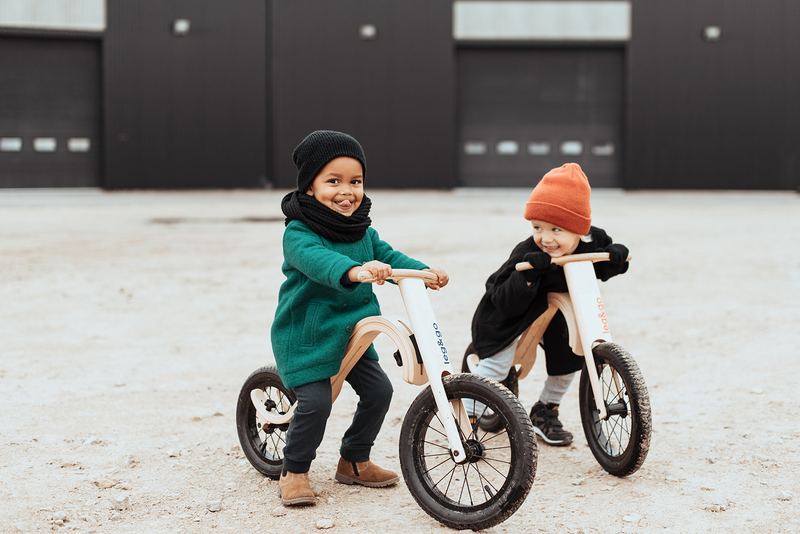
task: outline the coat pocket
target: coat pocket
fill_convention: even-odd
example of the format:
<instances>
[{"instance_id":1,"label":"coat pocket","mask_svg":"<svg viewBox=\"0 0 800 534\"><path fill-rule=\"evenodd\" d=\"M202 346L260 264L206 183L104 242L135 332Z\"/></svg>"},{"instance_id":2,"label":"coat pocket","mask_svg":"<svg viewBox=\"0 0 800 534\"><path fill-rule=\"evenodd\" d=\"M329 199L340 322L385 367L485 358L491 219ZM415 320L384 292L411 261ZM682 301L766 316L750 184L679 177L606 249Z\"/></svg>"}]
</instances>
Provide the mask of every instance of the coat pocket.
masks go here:
<instances>
[{"instance_id":1,"label":"coat pocket","mask_svg":"<svg viewBox=\"0 0 800 534\"><path fill-rule=\"evenodd\" d=\"M305 316L303 328L300 341L300 346L308 347L312 347L315 345L315 341L317 329L317 325L321 306L317 303L313 303L308 306Z\"/></svg>"}]
</instances>

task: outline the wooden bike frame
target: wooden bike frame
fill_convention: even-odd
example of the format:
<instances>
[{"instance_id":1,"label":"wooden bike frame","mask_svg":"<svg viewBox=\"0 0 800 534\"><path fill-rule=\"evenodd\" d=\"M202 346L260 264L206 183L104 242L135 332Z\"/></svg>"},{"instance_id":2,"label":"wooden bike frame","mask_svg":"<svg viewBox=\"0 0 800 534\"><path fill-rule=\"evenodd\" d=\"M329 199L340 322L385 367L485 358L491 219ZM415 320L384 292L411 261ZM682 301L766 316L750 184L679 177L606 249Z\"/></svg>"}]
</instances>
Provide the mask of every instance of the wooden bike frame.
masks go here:
<instances>
[{"instance_id":1,"label":"wooden bike frame","mask_svg":"<svg viewBox=\"0 0 800 534\"><path fill-rule=\"evenodd\" d=\"M373 316L365 318L357 323L349 340L339 372L331 380L333 401L338 397L346 377L373 341L381 334L386 334L394 343L400 354L404 381L416 385L430 384L449 443L451 452L456 463L463 463L466 459L457 421L470 421L460 400L448 401L442 378L453 373L449 355L427 294L424 280L437 281L436 275L430 272L402 269L394 269L388 279L396 282L401 292L408 319L397 316ZM290 423L296 404L281 407L283 414L265 409L265 392L254 388L250 393L259 426L270 424L277 425ZM362 276L370 273L361 272L359 278L364 283L375 281ZM473 430L465 428L461 431L468 436Z\"/></svg>"}]
</instances>

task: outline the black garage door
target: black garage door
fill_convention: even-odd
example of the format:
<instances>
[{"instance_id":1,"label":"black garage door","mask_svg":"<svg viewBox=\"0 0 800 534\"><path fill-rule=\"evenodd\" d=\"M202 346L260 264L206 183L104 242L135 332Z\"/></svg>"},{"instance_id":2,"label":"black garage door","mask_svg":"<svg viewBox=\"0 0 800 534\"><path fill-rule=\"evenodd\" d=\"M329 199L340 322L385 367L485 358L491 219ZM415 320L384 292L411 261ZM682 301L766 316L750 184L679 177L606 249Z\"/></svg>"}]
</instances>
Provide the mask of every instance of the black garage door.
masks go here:
<instances>
[{"instance_id":1,"label":"black garage door","mask_svg":"<svg viewBox=\"0 0 800 534\"><path fill-rule=\"evenodd\" d=\"M100 185L100 42L94 40L0 37L0 187L71 187Z\"/></svg>"},{"instance_id":2,"label":"black garage door","mask_svg":"<svg viewBox=\"0 0 800 534\"><path fill-rule=\"evenodd\" d=\"M460 49L458 59L459 185L467 187L531 187L549 170L568 162L580 163L593 187L617 187L621 185L621 154L623 103L623 51L617 49Z\"/></svg>"}]
</instances>

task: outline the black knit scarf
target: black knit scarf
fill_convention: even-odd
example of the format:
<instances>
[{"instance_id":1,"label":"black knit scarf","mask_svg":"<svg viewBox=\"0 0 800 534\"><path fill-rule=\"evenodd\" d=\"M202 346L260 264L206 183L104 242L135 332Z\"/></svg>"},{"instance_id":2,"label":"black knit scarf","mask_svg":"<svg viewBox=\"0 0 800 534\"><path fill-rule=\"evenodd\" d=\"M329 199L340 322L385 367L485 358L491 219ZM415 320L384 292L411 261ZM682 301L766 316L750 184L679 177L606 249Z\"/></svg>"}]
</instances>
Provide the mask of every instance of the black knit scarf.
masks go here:
<instances>
[{"instance_id":1,"label":"black knit scarf","mask_svg":"<svg viewBox=\"0 0 800 534\"><path fill-rule=\"evenodd\" d=\"M285 224L288 225L291 220L299 220L320 236L334 242L353 243L363 238L371 224L369 216L372 201L364 195L358 208L349 217L341 214L317 201L314 197L299 191L293 191L282 198L281 209L286 217Z\"/></svg>"}]
</instances>

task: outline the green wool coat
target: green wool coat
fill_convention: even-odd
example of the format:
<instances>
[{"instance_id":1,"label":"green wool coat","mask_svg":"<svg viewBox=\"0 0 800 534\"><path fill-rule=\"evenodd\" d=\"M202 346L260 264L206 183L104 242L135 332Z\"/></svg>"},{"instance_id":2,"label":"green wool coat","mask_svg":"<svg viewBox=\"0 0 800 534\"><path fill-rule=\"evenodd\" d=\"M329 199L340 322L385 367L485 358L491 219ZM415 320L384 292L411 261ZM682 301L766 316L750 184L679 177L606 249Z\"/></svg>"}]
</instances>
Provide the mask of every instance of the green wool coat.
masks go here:
<instances>
[{"instance_id":1,"label":"green wool coat","mask_svg":"<svg viewBox=\"0 0 800 534\"><path fill-rule=\"evenodd\" d=\"M365 317L382 314L370 283L343 286L340 279L351 268L373 260L384 262L395 268L424 269L426 265L395 250L387 243L381 240L376 230L369 228L364 238L354 243L331 242L315 233L300 221L294 220L286 227L283 238L284 261L282 270L286 278L280 289L277 309L271 329L271 342L279 374L285 386L291 388L331 377L338 373L349 337L357 322ZM371 345L364 355L374 360L379 358Z\"/></svg>"}]
</instances>

